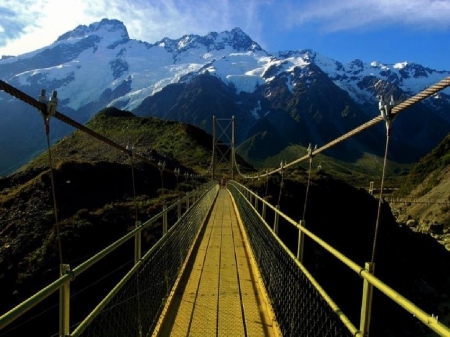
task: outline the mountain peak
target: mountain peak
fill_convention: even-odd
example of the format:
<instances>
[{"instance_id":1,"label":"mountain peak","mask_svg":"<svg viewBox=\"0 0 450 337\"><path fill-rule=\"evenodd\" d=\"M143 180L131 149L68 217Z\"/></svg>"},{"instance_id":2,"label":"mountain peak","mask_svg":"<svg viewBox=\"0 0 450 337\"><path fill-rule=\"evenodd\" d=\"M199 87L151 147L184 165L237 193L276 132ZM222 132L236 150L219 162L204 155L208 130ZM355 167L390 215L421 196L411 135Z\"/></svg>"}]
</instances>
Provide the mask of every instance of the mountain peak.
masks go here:
<instances>
[{"instance_id":1,"label":"mountain peak","mask_svg":"<svg viewBox=\"0 0 450 337\"><path fill-rule=\"evenodd\" d=\"M57 40L57 42L61 41L68 40L85 37L87 35L96 34L94 35L102 34L102 32L111 33L118 33L120 39L129 39L129 35L125 26L121 21L112 19L105 18L98 22L93 23L88 26L84 25L78 25L75 29L64 34L60 36Z\"/></svg>"},{"instance_id":2,"label":"mountain peak","mask_svg":"<svg viewBox=\"0 0 450 337\"><path fill-rule=\"evenodd\" d=\"M234 27L230 32L226 31L222 32L228 36L224 40L224 42L228 42L230 46L239 51L261 51L262 49L259 44L254 41L239 27Z\"/></svg>"},{"instance_id":3,"label":"mountain peak","mask_svg":"<svg viewBox=\"0 0 450 337\"><path fill-rule=\"evenodd\" d=\"M262 51L262 48L245 33L240 28L236 27L229 31L224 31L220 33L214 32L210 32L204 36L189 34L185 35L178 39L174 40L166 37L163 39L155 43L155 45L162 46L168 51L171 52L179 53L190 48L196 49L200 46L205 46L209 50L223 50L228 46L239 52L254 51Z\"/></svg>"},{"instance_id":4,"label":"mountain peak","mask_svg":"<svg viewBox=\"0 0 450 337\"><path fill-rule=\"evenodd\" d=\"M364 68L364 64L362 60L357 58L357 59L354 60L349 63L349 67L352 68L357 68L362 69Z\"/></svg>"}]
</instances>

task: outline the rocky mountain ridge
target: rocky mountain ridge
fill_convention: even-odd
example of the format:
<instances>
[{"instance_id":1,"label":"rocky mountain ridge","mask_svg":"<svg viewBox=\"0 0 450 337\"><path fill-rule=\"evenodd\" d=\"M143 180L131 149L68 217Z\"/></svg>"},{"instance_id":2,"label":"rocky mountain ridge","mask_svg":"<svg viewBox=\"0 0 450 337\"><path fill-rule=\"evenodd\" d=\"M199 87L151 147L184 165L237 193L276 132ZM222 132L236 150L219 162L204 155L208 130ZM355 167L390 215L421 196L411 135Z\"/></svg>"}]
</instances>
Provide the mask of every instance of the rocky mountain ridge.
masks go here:
<instances>
[{"instance_id":1,"label":"rocky mountain ridge","mask_svg":"<svg viewBox=\"0 0 450 337\"><path fill-rule=\"evenodd\" d=\"M59 99L58 109L83 124L97 111L107 106L111 106L132 111L138 115L181 120L211 131L213 113L229 119L234 114L240 130L236 141L241 142L255 135L251 131L264 119L285 135L295 135L279 141L276 151L282 150L286 144L298 142L298 134L302 134L301 144L312 142L323 144L333 135L347 131L355 125L349 119L367 120L377 114L377 94L392 95L400 101L450 75L450 71L435 70L413 63L384 64L380 62L365 63L359 60L344 64L310 50L287 51L269 54L239 28L219 33L212 32L204 36L186 35L178 39L165 38L154 43L149 43L130 39L123 22L105 19L87 26L80 26L62 35L50 46L26 54L0 59L0 78L30 95L37 97L41 89L57 90ZM1 112L0 121L0 174L8 174L43 150L41 121L32 109L15 99L0 93ZM400 144L409 140L414 144L404 153L415 154L417 147L422 155L435 146L448 131L450 124L449 115L442 112L449 109L449 90L445 90L421 105L416 115L408 120L399 135ZM56 140L69 133L71 129L57 124L52 128L52 139ZM374 151L377 141L363 145L359 144L356 149ZM199 84L201 75L215 78ZM181 97L175 88L184 88ZM283 127L294 126L285 133ZM423 123L426 114L429 125Z\"/></svg>"}]
</instances>

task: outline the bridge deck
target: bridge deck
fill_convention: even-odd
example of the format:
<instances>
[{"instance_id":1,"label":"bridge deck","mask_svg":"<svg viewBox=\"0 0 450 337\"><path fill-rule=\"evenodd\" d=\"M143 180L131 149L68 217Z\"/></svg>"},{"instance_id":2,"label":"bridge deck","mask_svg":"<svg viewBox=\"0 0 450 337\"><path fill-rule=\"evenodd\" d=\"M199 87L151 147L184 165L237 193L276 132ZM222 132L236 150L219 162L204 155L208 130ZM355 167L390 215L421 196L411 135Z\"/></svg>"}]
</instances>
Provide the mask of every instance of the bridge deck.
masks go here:
<instances>
[{"instance_id":1,"label":"bridge deck","mask_svg":"<svg viewBox=\"0 0 450 337\"><path fill-rule=\"evenodd\" d=\"M187 268L185 275L181 280L179 289L175 294L172 304L159 331L159 336L273 336L272 323L266 310L268 304L258 290L258 283L252 270L250 261L232 204L231 198L227 190L221 189L209 220L200 239L200 243Z\"/></svg>"}]
</instances>

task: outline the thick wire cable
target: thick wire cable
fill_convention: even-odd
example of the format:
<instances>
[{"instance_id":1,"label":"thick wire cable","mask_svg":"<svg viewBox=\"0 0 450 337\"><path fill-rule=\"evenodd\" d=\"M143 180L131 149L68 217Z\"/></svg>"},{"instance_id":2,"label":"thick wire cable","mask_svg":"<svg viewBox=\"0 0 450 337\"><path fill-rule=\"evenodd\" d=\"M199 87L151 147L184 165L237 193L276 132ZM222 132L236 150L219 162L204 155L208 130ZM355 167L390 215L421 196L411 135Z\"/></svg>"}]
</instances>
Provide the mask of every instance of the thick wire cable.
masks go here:
<instances>
[{"instance_id":1,"label":"thick wire cable","mask_svg":"<svg viewBox=\"0 0 450 337\"><path fill-rule=\"evenodd\" d=\"M63 265L62 245L60 235L59 222L58 215L57 202L53 170L53 165L51 151L48 122L49 124L48 118L46 121L46 133L48 153L49 162L49 166L51 182L53 205L55 221L54 229L59 251L59 256L60 264Z\"/></svg>"},{"instance_id":2,"label":"thick wire cable","mask_svg":"<svg viewBox=\"0 0 450 337\"><path fill-rule=\"evenodd\" d=\"M130 156L132 151L123 146L100 134L90 129L82 124L77 122L69 117L57 111L52 115L52 116L60 121L73 127L99 140L124 153ZM47 110L46 104L35 99L9 84L1 80L0 81L0 89L7 93L32 106L41 112L45 114ZM134 153L135 158L148 164L155 167L158 167L157 163L147 158L136 153ZM168 168L164 168L164 171L174 174L174 172Z\"/></svg>"},{"instance_id":3,"label":"thick wire cable","mask_svg":"<svg viewBox=\"0 0 450 337\"><path fill-rule=\"evenodd\" d=\"M394 116L403 110L420 101L425 99L450 86L450 76L443 79L435 84L412 97L394 107L391 112ZM54 117L74 127L87 133L128 154L129 156L129 151L122 146L112 141L89 129L83 125L56 111ZM45 111L45 104L40 102L10 85L0 79L0 89L29 104L41 111ZM367 122L351 131L321 147L314 151L313 154L315 155L324 151L329 148L378 123L383 120L380 116ZM285 167L288 168L307 159L309 156L304 156L290 163L287 163ZM157 165L144 157L136 155L137 158L154 166ZM264 177L266 175L271 175L280 171L279 168L265 174L261 174L260 177ZM251 177L242 174L239 170L238 165L236 165L238 174L247 179Z\"/></svg>"},{"instance_id":4,"label":"thick wire cable","mask_svg":"<svg viewBox=\"0 0 450 337\"><path fill-rule=\"evenodd\" d=\"M407 108L425 99L450 86L450 76L443 79L419 93L392 108L391 113L394 117L395 116ZM314 155L318 154L357 134L377 124L384 120L380 115L341 136L331 141L311 153ZM288 168L306 160L310 156L306 155L284 165L284 168ZM271 175L280 171L280 167L269 172L260 174L259 177L263 177L267 175ZM244 178L248 179L252 177L241 174L238 169L238 173Z\"/></svg>"},{"instance_id":5,"label":"thick wire cable","mask_svg":"<svg viewBox=\"0 0 450 337\"><path fill-rule=\"evenodd\" d=\"M312 166L312 157L310 157L309 166L309 170L307 184L305 198L303 211L302 220L305 220L306 209L307 207L307 203L309 191L310 182L311 178Z\"/></svg>"},{"instance_id":6,"label":"thick wire cable","mask_svg":"<svg viewBox=\"0 0 450 337\"><path fill-rule=\"evenodd\" d=\"M133 196L133 200L135 215L135 221L136 227L138 224L138 212L136 194L136 186L135 181L134 164L133 153L134 147L132 147L131 150L131 154L130 158L131 164L132 178ZM138 318L138 328L139 336L142 336L142 319L140 300L139 292L140 287L139 278L136 279L137 293L137 302L138 314L137 312Z\"/></svg>"},{"instance_id":7,"label":"thick wire cable","mask_svg":"<svg viewBox=\"0 0 450 337\"><path fill-rule=\"evenodd\" d=\"M278 201L277 205L280 206L281 197L284 181L284 175L282 169L281 172L281 177L280 188L279 192Z\"/></svg>"},{"instance_id":8,"label":"thick wire cable","mask_svg":"<svg viewBox=\"0 0 450 337\"><path fill-rule=\"evenodd\" d=\"M130 157L131 163L132 181L133 192L133 196L135 215L135 221L138 221L138 213L136 196L136 192L135 177L134 168L133 151Z\"/></svg>"},{"instance_id":9,"label":"thick wire cable","mask_svg":"<svg viewBox=\"0 0 450 337\"><path fill-rule=\"evenodd\" d=\"M267 176L266 179L265 197L267 197L269 184L269 176Z\"/></svg>"},{"instance_id":10,"label":"thick wire cable","mask_svg":"<svg viewBox=\"0 0 450 337\"><path fill-rule=\"evenodd\" d=\"M390 134L390 126L388 126L388 130L386 134L386 142L384 158L381 183L379 198L377 214L374 236L373 245L372 251L371 262L374 263L375 257L377 240L379 228L380 220L381 209L383 201L383 194L385 175L387 164L387 158L389 142Z\"/></svg>"}]
</instances>

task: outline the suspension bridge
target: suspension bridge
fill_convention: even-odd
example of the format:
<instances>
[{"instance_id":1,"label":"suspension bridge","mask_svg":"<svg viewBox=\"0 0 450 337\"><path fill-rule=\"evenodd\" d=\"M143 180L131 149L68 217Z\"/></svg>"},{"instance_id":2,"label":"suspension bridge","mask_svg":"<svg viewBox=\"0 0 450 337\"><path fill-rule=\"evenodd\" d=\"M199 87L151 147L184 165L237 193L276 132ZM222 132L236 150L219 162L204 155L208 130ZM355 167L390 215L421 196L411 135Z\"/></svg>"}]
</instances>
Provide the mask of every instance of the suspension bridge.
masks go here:
<instances>
[{"instance_id":1,"label":"suspension bridge","mask_svg":"<svg viewBox=\"0 0 450 337\"><path fill-rule=\"evenodd\" d=\"M375 253L391 124L395 117L410 106L450 86L450 78L446 78L398 105L380 100L381 115L325 145L319 148L309 148L306 155L272 170L250 175L241 172L235 160L234 131L230 140L231 169L244 179L258 179L276 174L282 175L290 168L303 161L309 160L309 174L302 220L297 221L280 211L279 204L273 205L250 189L235 180L228 181L225 187L219 186L215 176L217 151L224 157L228 154L214 141L209 181L186 195L145 222L137 222L128 233L76 267L66 264L60 256L60 277L0 317L0 335L16 336L16 322L26 326L30 313L37 316L51 305L59 310L54 319L55 335L64 336L227 336L369 336L373 291L377 291L425 327L440 336L450 336L450 328L441 322L435 314L424 311L399 292L375 276ZM309 230L305 225L305 216L312 162L315 155L382 121L386 122L386 147L371 261L362 266L357 264ZM358 320L345 313L303 264L306 243L317 245L344 266L361 284L362 290ZM74 322L72 315L75 300L70 288L109 257L120 255L127 248L134 257L132 264L93 306ZM179 172L157 163L69 118L56 110L56 94L49 99L42 94L38 101L0 80L0 89L36 108L43 116L46 129L50 171L52 171L51 150L49 138L49 119L55 118L76 128L128 155L132 162L142 161L178 176ZM296 233L297 249L291 250L279 237L280 226L290 226ZM160 226L162 234L157 243L148 248L143 246L143 238L154 226ZM52 175L52 185L56 230L59 235L57 208Z\"/></svg>"}]
</instances>

